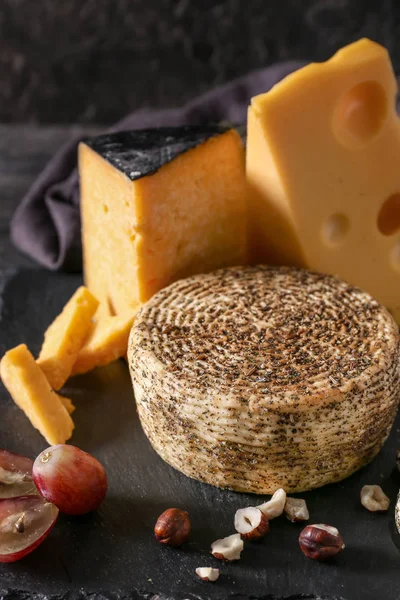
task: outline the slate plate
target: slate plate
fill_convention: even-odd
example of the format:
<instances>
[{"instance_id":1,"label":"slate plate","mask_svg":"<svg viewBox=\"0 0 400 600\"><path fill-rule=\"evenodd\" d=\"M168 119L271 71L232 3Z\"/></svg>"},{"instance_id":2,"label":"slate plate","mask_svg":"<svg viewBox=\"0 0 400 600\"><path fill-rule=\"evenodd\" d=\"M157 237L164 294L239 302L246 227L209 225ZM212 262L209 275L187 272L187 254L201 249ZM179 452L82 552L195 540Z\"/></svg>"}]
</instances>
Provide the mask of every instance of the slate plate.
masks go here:
<instances>
[{"instance_id":1,"label":"slate plate","mask_svg":"<svg viewBox=\"0 0 400 600\"><path fill-rule=\"evenodd\" d=\"M338 527L346 542L346 550L328 565L304 558L297 542L301 527L281 518L272 522L270 534L260 543L247 543L240 562L229 564L220 563L209 555L210 542L233 532L233 515L238 508L259 502L259 498L216 489L189 479L164 464L151 448L142 431L137 417L127 366L122 360L110 366L71 380L63 391L78 406L74 416L77 428L71 442L98 456L109 474L110 491L98 513L80 518L60 517L58 524L44 544L35 553L18 563L0 566L0 597L9 600L53 598L84 599L108 598L112 599L161 598L185 599L260 598L339 598L349 600L399 599L400 559L393 523L394 502L400 482L394 467L400 424L398 420L384 449L372 464L344 482L305 494L311 514L311 522L325 522ZM79 277L38 271L9 272L1 278L0 313L0 352L25 341L34 354L38 352L44 330L80 283ZM47 445L10 399L2 385L0 391L0 446L34 457ZM157 517L164 509L176 506L190 511L193 528L190 544L179 550L159 546L153 538L152 529ZM359 491L365 483L380 483L393 502L390 514L379 515L369 513L359 505ZM202 582L194 575L196 566L220 566L221 578L214 584Z\"/></svg>"}]
</instances>

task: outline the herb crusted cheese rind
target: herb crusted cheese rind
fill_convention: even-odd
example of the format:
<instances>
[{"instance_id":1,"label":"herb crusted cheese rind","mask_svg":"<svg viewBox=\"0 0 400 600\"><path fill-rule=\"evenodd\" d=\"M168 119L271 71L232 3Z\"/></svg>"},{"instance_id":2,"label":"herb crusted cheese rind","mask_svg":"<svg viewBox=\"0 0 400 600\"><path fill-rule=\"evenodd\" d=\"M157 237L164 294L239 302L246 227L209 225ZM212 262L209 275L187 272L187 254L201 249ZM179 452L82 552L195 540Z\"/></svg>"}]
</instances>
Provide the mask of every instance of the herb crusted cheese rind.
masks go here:
<instances>
[{"instance_id":1,"label":"herb crusted cheese rind","mask_svg":"<svg viewBox=\"0 0 400 600\"><path fill-rule=\"evenodd\" d=\"M171 465L190 476L211 484L236 490L264 494L282 487L288 492L302 491L343 479L367 463L378 453L391 428L400 396L400 345L398 328L388 312L367 294L333 277L288 267L238 267L179 281L158 293L140 311L132 328L128 355L139 415L144 429L155 450Z\"/></svg>"}]
</instances>

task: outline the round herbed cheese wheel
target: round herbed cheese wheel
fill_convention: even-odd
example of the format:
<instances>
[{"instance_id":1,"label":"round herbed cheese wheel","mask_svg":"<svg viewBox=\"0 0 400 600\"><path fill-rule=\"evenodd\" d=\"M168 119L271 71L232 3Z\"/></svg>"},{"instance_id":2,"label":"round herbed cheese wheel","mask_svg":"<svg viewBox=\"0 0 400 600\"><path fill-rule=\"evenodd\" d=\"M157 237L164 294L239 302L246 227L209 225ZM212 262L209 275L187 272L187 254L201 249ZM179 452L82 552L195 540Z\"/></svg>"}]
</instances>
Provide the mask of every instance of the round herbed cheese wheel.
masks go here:
<instances>
[{"instance_id":1,"label":"round herbed cheese wheel","mask_svg":"<svg viewBox=\"0 0 400 600\"><path fill-rule=\"evenodd\" d=\"M272 493L281 486L288 492L303 491L343 479L367 463L376 455L388 436L400 397L400 345L398 328L389 313L366 293L333 277L293 268L260 266L231 268L178 281L155 295L141 310L130 334L129 361L139 415L145 432L154 448L166 462L189 476L220 487L261 494Z\"/></svg>"}]
</instances>

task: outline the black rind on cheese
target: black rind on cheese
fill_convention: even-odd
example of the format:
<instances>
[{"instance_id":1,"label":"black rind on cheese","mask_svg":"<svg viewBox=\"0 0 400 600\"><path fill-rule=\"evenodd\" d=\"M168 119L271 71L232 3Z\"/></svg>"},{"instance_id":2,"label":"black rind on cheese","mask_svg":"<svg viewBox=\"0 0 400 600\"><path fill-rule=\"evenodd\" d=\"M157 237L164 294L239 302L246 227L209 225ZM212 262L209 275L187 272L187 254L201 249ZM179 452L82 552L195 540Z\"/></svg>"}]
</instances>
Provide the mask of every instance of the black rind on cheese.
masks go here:
<instances>
[{"instance_id":1,"label":"black rind on cheese","mask_svg":"<svg viewBox=\"0 0 400 600\"><path fill-rule=\"evenodd\" d=\"M230 126L222 125L207 125L201 126L167 127L163 128L126 131L103 135L83 140L87 145L117 169L123 173L133 181L145 176L153 174L163 166L185 152L196 147L211 138L224 133L232 128Z\"/></svg>"}]
</instances>

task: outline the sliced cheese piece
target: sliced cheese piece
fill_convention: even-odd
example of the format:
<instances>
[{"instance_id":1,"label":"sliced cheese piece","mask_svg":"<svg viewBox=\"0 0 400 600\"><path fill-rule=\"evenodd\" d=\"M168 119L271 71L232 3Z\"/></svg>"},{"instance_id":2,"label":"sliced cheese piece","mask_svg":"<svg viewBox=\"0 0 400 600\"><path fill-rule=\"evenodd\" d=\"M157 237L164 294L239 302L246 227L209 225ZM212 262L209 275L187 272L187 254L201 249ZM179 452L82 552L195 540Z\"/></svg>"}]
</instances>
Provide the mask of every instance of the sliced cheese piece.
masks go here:
<instances>
[{"instance_id":1,"label":"sliced cheese piece","mask_svg":"<svg viewBox=\"0 0 400 600\"><path fill-rule=\"evenodd\" d=\"M70 414L71 415L76 409L75 405L74 405L70 399L64 396L57 394L54 392L58 397L63 405L66 409L69 415Z\"/></svg>"},{"instance_id":2,"label":"sliced cheese piece","mask_svg":"<svg viewBox=\"0 0 400 600\"><path fill-rule=\"evenodd\" d=\"M43 371L53 389L58 390L64 385L70 375L78 354L90 332L93 324L92 318L98 308L99 302L83 285L74 294L65 306L63 310L46 331L43 344L37 362Z\"/></svg>"},{"instance_id":3,"label":"sliced cheese piece","mask_svg":"<svg viewBox=\"0 0 400 600\"><path fill-rule=\"evenodd\" d=\"M103 302L101 303L100 303L96 312L93 319L95 322L105 317L114 316L115 313L112 311L110 305Z\"/></svg>"},{"instance_id":4,"label":"sliced cheese piece","mask_svg":"<svg viewBox=\"0 0 400 600\"><path fill-rule=\"evenodd\" d=\"M36 362L25 344L21 344L6 353L0 363L0 377L15 402L24 412L35 428L39 430L48 443L52 445L65 443L71 436L74 428L73 422L64 403L70 404L65 398L61 399L52 389L43 372Z\"/></svg>"},{"instance_id":5,"label":"sliced cheese piece","mask_svg":"<svg viewBox=\"0 0 400 600\"><path fill-rule=\"evenodd\" d=\"M237 131L221 126L168 128L117 133L98 137L81 144L79 152L85 283L93 294L113 312L119 314L134 310L160 289L180 278L195 273L210 271L216 267L244 263L247 255L246 226L246 189L243 144Z\"/></svg>"},{"instance_id":6,"label":"sliced cheese piece","mask_svg":"<svg viewBox=\"0 0 400 600\"><path fill-rule=\"evenodd\" d=\"M122 316L116 316L104 317L96 322L91 333L79 353L72 370L73 375L87 372L96 367L105 365L127 355L128 340L134 317L131 315Z\"/></svg>"},{"instance_id":7,"label":"sliced cheese piece","mask_svg":"<svg viewBox=\"0 0 400 600\"><path fill-rule=\"evenodd\" d=\"M364 39L342 49L325 63L309 65L287 77L269 92L252 98L248 117L247 174L250 190L250 236L253 262L304 266L318 271L335 274L367 291L389 308L400 322L400 123L395 111L396 81L387 51L377 43Z\"/></svg>"}]
</instances>

